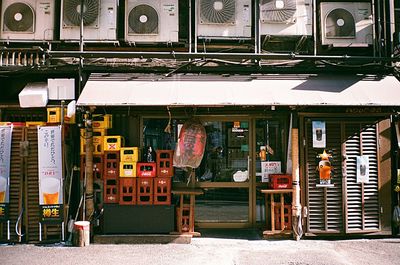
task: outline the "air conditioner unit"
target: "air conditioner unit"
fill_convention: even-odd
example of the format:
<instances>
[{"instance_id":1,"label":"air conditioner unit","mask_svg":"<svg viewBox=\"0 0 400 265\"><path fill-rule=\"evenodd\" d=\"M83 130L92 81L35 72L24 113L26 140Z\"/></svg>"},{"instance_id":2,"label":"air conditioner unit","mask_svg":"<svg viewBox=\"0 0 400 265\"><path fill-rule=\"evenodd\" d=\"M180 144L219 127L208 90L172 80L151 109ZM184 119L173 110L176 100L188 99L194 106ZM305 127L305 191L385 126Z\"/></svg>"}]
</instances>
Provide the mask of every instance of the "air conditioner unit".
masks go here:
<instances>
[{"instance_id":1,"label":"air conditioner unit","mask_svg":"<svg viewBox=\"0 0 400 265\"><path fill-rule=\"evenodd\" d=\"M117 39L116 29L117 19L117 0L84 0L83 15L83 39L90 41L113 41ZM61 5L60 40L70 40L75 41L80 39L81 11L81 0L62 0Z\"/></svg>"},{"instance_id":2,"label":"air conditioner unit","mask_svg":"<svg viewBox=\"0 0 400 265\"><path fill-rule=\"evenodd\" d=\"M262 35L291 36L312 35L312 0L260 0L260 34Z\"/></svg>"},{"instance_id":3,"label":"air conditioner unit","mask_svg":"<svg viewBox=\"0 0 400 265\"><path fill-rule=\"evenodd\" d=\"M197 26L197 36L201 38L218 38L222 39L227 38L251 38L252 16L252 9L251 0L196 0Z\"/></svg>"},{"instance_id":4,"label":"air conditioner unit","mask_svg":"<svg viewBox=\"0 0 400 265\"><path fill-rule=\"evenodd\" d=\"M23 0L19 1L11 0L3 0L1 6L1 28L0 39L9 41L18 40L41 41L51 41L54 37L54 30L55 0Z\"/></svg>"},{"instance_id":5,"label":"air conditioner unit","mask_svg":"<svg viewBox=\"0 0 400 265\"><path fill-rule=\"evenodd\" d=\"M125 40L128 42L146 42L150 43L157 42L178 42L179 23L178 0L130 0L126 1L125 16Z\"/></svg>"},{"instance_id":6,"label":"air conditioner unit","mask_svg":"<svg viewBox=\"0 0 400 265\"><path fill-rule=\"evenodd\" d=\"M352 47L367 46L373 43L373 20L371 10L371 4L367 2L322 2L320 5L320 15L321 41L322 45L331 45L339 47Z\"/></svg>"}]
</instances>

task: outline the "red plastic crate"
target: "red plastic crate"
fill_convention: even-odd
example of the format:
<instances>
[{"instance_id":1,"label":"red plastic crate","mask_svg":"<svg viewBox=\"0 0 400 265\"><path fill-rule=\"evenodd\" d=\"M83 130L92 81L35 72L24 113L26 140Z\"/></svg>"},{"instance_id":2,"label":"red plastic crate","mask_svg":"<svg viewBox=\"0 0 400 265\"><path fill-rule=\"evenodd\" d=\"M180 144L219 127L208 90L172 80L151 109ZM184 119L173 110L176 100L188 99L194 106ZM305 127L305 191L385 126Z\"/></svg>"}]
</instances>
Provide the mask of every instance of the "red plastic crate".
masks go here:
<instances>
[{"instance_id":1,"label":"red plastic crate","mask_svg":"<svg viewBox=\"0 0 400 265\"><path fill-rule=\"evenodd\" d=\"M171 180L173 180L169 177L157 177L155 178L154 179L154 204L157 205L170 205L171 203Z\"/></svg>"},{"instance_id":2,"label":"red plastic crate","mask_svg":"<svg viewBox=\"0 0 400 265\"><path fill-rule=\"evenodd\" d=\"M104 198L104 203L118 203L119 201L119 190L118 179L105 179L104 182L104 188L103 186L104 192L103 190Z\"/></svg>"},{"instance_id":3,"label":"red plastic crate","mask_svg":"<svg viewBox=\"0 0 400 265\"><path fill-rule=\"evenodd\" d=\"M136 203L136 178L120 178L119 181L119 204L122 205L135 205Z\"/></svg>"},{"instance_id":4,"label":"red plastic crate","mask_svg":"<svg viewBox=\"0 0 400 265\"><path fill-rule=\"evenodd\" d=\"M137 178L137 204L140 205L152 205L153 203L153 194L154 196L153 187L153 178Z\"/></svg>"},{"instance_id":5,"label":"red plastic crate","mask_svg":"<svg viewBox=\"0 0 400 265\"><path fill-rule=\"evenodd\" d=\"M136 172L138 177L156 177L156 173L157 173L156 169L156 165L158 165L154 162L146 163L141 162L143 163L137 163L137 168Z\"/></svg>"},{"instance_id":6,"label":"red plastic crate","mask_svg":"<svg viewBox=\"0 0 400 265\"><path fill-rule=\"evenodd\" d=\"M93 179L96 180L103 180L103 156L101 155L93 155ZM81 155L80 172L80 176L82 181L84 178L86 163L86 159L84 155Z\"/></svg>"},{"instance_id":7,"label":"red plastic crate","mask_svg":"<svg viewBox=\"0 0 400 265\"><path fill-rule=\"evenodd\" d=\"M182 215L181 214L181 208L179 207L176 208L177 226L177 231L186 232L190 232L190 207L188 206L183 206Z\"/></svg>"},{"instance_id":8,"label":"red plastic crate","mask_svg":"<svg viewBox=\"0 0 400 265\"><path fill-rule=\"evenodd\" d=\"M291 189L292 187L292 177L291 175L283 174L271 174L270 176L269 174L270 180L270 188L275 189Z\"/></svg>"},{"instance_id":9,"label":"red plastic crate","mask_svg":"<svg viewBox=\"0 0 400 265\"><path fill-rule=\"evenodd\" d=\"M275 218L275 229L280 230L291 230L292 228L291 217L292 219L291 208L293 206L289 205L284 205L284 226L282 229L281 220L281 205L280 203L276 203L274 208Z\"/></svg>"},{"instance_id":10,"label":"red plastic crate","mask_svg":"<svg viewBox=\"0 0 400 265\"><path fill-rule=\"evenodd\" d=\"M119 151L109 151L104 153L104 178L107 179L116 179L119 177L119 173L120 153Z\"/></svg>"},{"instance_id":11,"label":"red plastic crate","mask_svg":"<svg viewBox=\"0 0 400 265\"><path fill-rule=\"evenodd\" d=\"M173 162L173 150L158 150L156 151L157 171L157 176L160 177L172 177L174 173Z\"/></svg>"}]
</instances>

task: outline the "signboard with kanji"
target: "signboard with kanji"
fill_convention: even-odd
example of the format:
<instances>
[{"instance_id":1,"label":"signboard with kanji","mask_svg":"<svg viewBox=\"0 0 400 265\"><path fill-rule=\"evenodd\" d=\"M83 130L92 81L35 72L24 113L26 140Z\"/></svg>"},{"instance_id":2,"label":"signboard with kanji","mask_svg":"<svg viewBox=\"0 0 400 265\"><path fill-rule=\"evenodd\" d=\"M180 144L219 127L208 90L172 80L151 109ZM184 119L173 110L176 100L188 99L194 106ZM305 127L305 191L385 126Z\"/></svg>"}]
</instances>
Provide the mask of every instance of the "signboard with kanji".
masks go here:
<instances>
[{"instance_id":1,"label":"signboard with kanji","mask_svg":"<svg viewBox=\"0 0 400 265\"><path fill-rule=\"evenodd\" d=\"M62 157L61 126L44 126L42 127L38 127L38 142L39 164L39 198L41 222L61 222L63 219L63 198Z\"/></svg>"}]
</instances>

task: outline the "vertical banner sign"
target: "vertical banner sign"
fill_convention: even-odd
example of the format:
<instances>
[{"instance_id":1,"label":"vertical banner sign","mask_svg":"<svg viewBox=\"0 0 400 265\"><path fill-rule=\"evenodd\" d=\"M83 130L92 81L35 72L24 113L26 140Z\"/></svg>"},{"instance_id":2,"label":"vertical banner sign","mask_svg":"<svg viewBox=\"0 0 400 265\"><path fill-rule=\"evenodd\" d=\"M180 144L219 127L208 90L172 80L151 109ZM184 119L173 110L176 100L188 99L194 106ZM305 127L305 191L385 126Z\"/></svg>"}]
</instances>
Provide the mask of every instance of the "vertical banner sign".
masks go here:
<instances>
[{"instance_id":1,"label":"vertical banner sign","mask_svg":"<svg viewBox=\"0 0 400 265\"><path fill-rule=\"evenodd\" d=\"M356 169L357 177L357 183L369 183L369 157L366 155L362 155L364 156L358 156L356 157L357 165L357 171Z\"/></svg>"},{"instance_id":2,"label":"vertical banner sign","mask_svg":"<svg viewBox=\"0 0 400 265\"><path fill-rule=\"evenodd\" d=\"M8 216L10 184L10 163L11 151L12 131L13 127L12 126L0 126L0 222L8 221Z\"/></svg>"},{"instance_id":3,"label":"vertical banner sign","mask_svg":"<svg viewBox=\"0 0 400 265\"><path fill-rule=\"evenodd\" d=\"M312 130L313 144L313 148L326 148L326 125L324 121L313 121L312 124Z\"/></svg>"},{"instance_id":4,"label":"vertical banner sign","mask_svg":"<svg viewBox=\"0 0 400 265\"><path fill-rule=\"evenodd\" d=\"M62 153L61 126L46 126L44 127L38 127L38 142L39 164L39 198L41 222L45 223L58 222L62 222L63 218L63 200Z\"/></svg>"}]
</instances>

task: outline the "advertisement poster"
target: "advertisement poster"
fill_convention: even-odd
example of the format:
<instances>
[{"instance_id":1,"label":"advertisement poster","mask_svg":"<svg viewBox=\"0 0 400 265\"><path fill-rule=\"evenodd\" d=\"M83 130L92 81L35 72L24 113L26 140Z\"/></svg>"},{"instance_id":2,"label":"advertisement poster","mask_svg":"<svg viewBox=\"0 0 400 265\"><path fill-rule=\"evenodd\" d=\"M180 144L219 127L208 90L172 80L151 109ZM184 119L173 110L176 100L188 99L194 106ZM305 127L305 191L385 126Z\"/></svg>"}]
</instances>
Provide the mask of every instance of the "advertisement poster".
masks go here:
<instances>
[{"instance_id":1,"label":"advertisement poster","mask_svg":"<svg viewBox=\"0 0 400 265\"><path fill-rule=\"evenodd\" d=\"M357 183L369 183L369 157L365 155L361 156L357 156L356 158L357 164L357 168L356 172L357 176Z\"/></svg>"},{"instance_id":2,"label":"advertisement poster","mask_svg":"<svg viewBox=\"0 0 400 265\"><path fill-rule=\"evenodd\" d=\"M312 134L313 144L313 148L325 148L326 146L326 125L324 121L313 121L312 124Z\"/></svg>"},{"instance_id":3,"label":"advertisement poster","mask_svg":"<svg viewBox=\"0 0 400 265\"><path fill-rule=\"evenodd\" d=\"M38 127L38 142L39 164L39 198L41 221L44 222L60 222L63 218L63 202L62 153L61 126L47 126L43 127Z\"/></svg>"},{"instance_id":4,"label":"advertisement poster","mask_svg":"<svg viewBox=\"0 0 400 265\"><path fill-rule=\"evenodd\" d=\"M12 134L13 126L0 126L0 222L8 220L8 212L10 185L10 168L11 148Z\"/></svg>"},{"instance_id":5,"label":"advertisement poster","mask_svg":"<svg viewBox=\"0 0 400 265\"><path fill-rule=\"evenodd\" d=\"M282 173L281 170L281 162L279 161L263 161L265 162L261 162L261 166L262 174L261 181L264 182L269 182L269 175L272 174L277 174Z\"/></svg>"}]
</instances>

